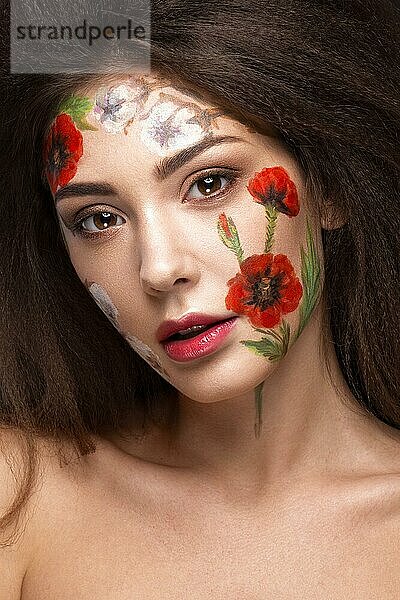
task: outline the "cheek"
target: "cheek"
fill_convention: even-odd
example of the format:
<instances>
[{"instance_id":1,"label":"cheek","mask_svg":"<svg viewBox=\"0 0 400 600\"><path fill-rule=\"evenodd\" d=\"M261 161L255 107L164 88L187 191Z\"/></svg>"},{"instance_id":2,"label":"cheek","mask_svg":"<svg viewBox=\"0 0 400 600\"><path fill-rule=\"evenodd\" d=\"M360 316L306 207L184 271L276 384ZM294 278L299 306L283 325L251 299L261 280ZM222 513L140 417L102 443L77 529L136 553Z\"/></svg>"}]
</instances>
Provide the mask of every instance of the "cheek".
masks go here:
<instances>
[{"instance_id":1,"label":"cheek","mask_svg":"<svg viewBox=\"0 0 400 600\"><path fill-rule=\"evenodd\" d=\"M121 319L119 311L108 293L104 287L97 283L84 278L84 283L89 292L102 311L128 343L132 349L156 371L170 382L170 376L166 370L162 366L160 359L152 349L139 338L128 332L121 326Z\"/></svg>"},{"instance_id":2,"label":"cheek","mask_svg":"<svg viewBox=\"0 0 400 600\"><path fill-rule=\"evenodd\" d=\"M228 281L229 290L225 300L226 308L247 317L259 334L265 331L266 335L261 342L248 340L248 348L273 361L283 357L288 349L291 329L287 316L299 309L300 315L295 337L300 335L318 301L321 272L321 267L315 242L315 227L300 209L300 198L294 183L285 169L279 166L263 169L249 182L248 189L254 201L253 205L264 214L265 222L260 229L258 216L254 233L262 231L264 235L263 246L259 247L259 239L254 243L249 228L245 228L241 213L235 218L224 213L219 216L218 231L221 241L236 257L238 264L236 275ZM279 331L266 331L279 326Z\"/></svg>"},{"instance_id":3,"label":"cheek","mask_svg":"<svg viewBox=\"0 0 400 600\"><path fill-rule=\"evenodd\" d=\"M246 191L241 206L226 211L226 216L230 218L232 223L236 228L239 240L245 257L257 253L263 252L264 246L266 220L263 212L258 205L251 201L251 197L247 197ZM221 245L221 239L218 243ZM222 252L224 251L222 246Z\"/></svg>"},{"instance_id":4,"label":"cheek","mask_svg":"<svg viewBox=\"0 0 400 600\"><path fill-rule=\"evenodd\" d=\"M104 287L97 283L86 278L85 277L84 283L89 292L97 304L103 312L121 334L124 334L119 321L119 312L113 301L108 293Z\"/></svg>"},{"instance_id":5,"label":"cheek","mask_svg":"<svg viewBox=\"0 0 400 600\"><path fill-rule=\"evenodd\" d=\"M306 223L305 213L299 214L296 218L290 219L286 217L277 217L273 233L270 237L271 242L268 250L266 252L266 241L268 237L268 220L263 209L249 198L240 206L234 206L216 216L215 222L204 236L209 249L207 252L210 265L228 278L232 277L239 269L241 260L257 255L268 253L286 255L297 270L301 269L300 251L305 239ZM218 261L214 260L217 255Z\"/></svg>"}]
</instances>

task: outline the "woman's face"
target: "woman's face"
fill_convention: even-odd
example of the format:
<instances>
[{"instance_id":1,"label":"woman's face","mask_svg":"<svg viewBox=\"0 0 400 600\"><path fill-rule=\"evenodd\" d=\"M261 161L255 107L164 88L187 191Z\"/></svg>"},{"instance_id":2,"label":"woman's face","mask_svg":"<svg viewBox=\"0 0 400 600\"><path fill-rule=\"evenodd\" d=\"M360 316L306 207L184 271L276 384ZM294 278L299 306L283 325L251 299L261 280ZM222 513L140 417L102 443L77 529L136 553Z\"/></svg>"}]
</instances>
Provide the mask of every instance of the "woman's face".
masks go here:
<instances>
[{"instance_id":1,"label":"woman's face","mask_svg":"<svg viewBox=\"0 0 400 600\"><path fill-rule=\"evenodd\" d=\"M301 170L277 137L260 135L216 108L182 92L153 76L123 78L79 93L64 102L46 140L44 154L48 181L54 194L62 232L76 272L103 311L136 352L186 396L203 403L240 395L262 383L276 368L302 330L315 306L310 298L310 283L319 286L318 257L312 253L314 233L319 227L305 203ZM197 335L186 340L182 334L174 341L160 342L160 325L166 320L176 320L190 313L210 316L220 323L207 331L197 328ZM308 258L308 277L302 278L304 255Z\"/></svg>"}]
</instances>

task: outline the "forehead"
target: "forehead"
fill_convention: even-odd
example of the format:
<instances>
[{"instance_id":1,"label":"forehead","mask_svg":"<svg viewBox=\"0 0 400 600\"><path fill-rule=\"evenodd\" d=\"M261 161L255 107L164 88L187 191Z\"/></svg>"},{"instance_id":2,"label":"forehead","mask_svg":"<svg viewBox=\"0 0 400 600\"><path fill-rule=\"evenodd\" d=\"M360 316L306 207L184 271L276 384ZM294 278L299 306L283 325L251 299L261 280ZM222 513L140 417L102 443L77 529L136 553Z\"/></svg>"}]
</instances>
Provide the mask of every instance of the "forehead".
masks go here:
<instances>
[{"instance_id":1,"label":"forehead","mask_svg":"<svg viewBox=\"0 0 400 600\"><path fill-rule=\"evenodd\" d=\"M101 115L103 110L112 112L113 107L117 113L122 108L122 114L128 116L128 110L138 118L142 118L144 109L148 110L157 103L172 102L178 107L187 107L193 110L209 110L216 107L203 100L194 92L177 86L167 79L144 74L137 75L128 76L110 79L106 81L98 81L81 91L80 94L87 96L93 100L96 114ZM121 131L110 123L109 132L116 132Z\"/></svg>"},{"instance_id":2,"label":"forehead","mask_svg":"<svg viewBox=\"0 0 400 600\"><path fill-rule=\"evenodd\" d=\"M82 132L87 156L97 154L121 153L125 149L131 154L141 153L151 158L166 156L215 135L235 135L249 132L247 127L226 114L222 109L200 98L192 92L186 92L164 79L145 75L135 75L101 83L76 93L78 97L85 100L88 110L85 119L87 125Z\"/></svg>"},{"instance_id":3,"label":"forehead","mask_svg":"<svg viewBox=\"0 0 400 600\"><path fill-rule=\"evenodd\" d=\"M172 82L163 77L144 74L133 75L105 80L99 80L95 83L81 90L78 94L89 97L94 102L94 111L109 132L123 132L123 120L132 117L136 120L143 119L150 109L156 105L168 103L173 103L176 108L184 108L196 112L200 110L205 111L223 112L200 97L198 93L184 89L182 85L178 87Z\"/></svg>"},{"instance_id":4,"label":"forehead","mask_svg":"<svg viewBox=\"0 0 400 600\"><path fill-rule=\"evenodd\" d=\"M124 185L125 180L133 175L143 181L151 181L161 173L174 172L184 162L188 162L201 154L205 160L217 151L223 161L227 148L232 157L241 151L239 142L247 143L246 156L249 155L250 144L255 152L265 151L272 144L279 143L273 127L267 133L269 143L264 134L257 133L253 126L243 123L232 116L232 112L213 104L195 92L183 89L160 77L135 74L119 78L115 77L93 81L84 88L79 89L61 104L59 112L45 141L44 160L47 178L53 193L60 187L64 187L73 178L75 183L87 181L113 180L113 184ZM167 172L166 161L174 165ZM224 145L224 155L218 152Z\"/></svg>"},{"instance_id":5,"label":"forehead","mask_svg":"<svg viewBox=\"0 0 400 600\"><path fill-rule=\"evenodd\" d=\"M84 178L88 171L98 171L100 165L108 170L135 164L149 165L181 150L223 136L251 137L252 130L229 115L222 109L201 98L195 92L183 90L164 78L147 75L132 75L99 81L78 90L64 102L60 111L71 115L76 127L80 130L83 138L83 153L75 179Z\"/></svg>"}]
</instances>

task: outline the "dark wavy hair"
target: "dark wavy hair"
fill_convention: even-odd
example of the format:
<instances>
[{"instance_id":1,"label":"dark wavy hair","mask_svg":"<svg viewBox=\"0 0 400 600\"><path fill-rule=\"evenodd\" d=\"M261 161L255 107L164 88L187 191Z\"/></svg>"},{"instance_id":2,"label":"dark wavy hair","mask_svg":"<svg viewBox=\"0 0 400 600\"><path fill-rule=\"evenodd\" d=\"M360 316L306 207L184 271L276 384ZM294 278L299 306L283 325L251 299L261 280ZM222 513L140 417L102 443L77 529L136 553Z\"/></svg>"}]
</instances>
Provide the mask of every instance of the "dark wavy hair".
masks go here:
<instances>
[{"instance_id":1,"label":"dark wavy hair","mask_svg":"<svg viewBox=\"0 0 400 600\"><path fill-rule=\"evenodd\" d=\"M329 325L328 343L333 343L344 377L360 407L394 428L400 429L399 287L400 239L399 231L400 133L400 8L391 0L151 0L151 70L215 104L246 123L252 123L260 133L272 124L305 173L307 190L321 211L326 202L347 219L344 225L330 231L322 230L325 270L326 319ZM68 443L79 456L96 451L93 435L129 428L142 436L154 426L173 432L179 420L177 391L134 352L101 311L76 274L64 244L51 194L42 179L41 149L44 135L63 98L71 94L90 75L10 75L8 48L8 6L2 5L0 206L0 425L3 431L17 435L23 447L24 471L17 493L0 522L3 531L16 522L34 487L39 462L38 439L52 440L61 453Z\"/></svg>"}]
</instances>

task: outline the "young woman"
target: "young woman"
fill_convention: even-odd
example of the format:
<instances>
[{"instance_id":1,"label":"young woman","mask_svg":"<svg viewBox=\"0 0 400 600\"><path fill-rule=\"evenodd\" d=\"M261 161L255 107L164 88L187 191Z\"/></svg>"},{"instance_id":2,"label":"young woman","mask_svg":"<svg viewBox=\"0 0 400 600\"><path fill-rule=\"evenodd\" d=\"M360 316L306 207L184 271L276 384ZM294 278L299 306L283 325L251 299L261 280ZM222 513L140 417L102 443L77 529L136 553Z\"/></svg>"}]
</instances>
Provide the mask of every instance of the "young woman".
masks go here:
<instances>
[{"instance_id":1,"label":"young woman","mask_svg":"<svg viewBox=\"0 0 400 600\"><path fill-rule=\"evenodd\" d=\"M399 9L391 2L250 2L244 3L165 0L152 3L152 72L134 70L93 76L4 76L1 247L1 321L2 563L6 566L0 596L10 600L172 598L399 598L398 549L400 531L399 262ZM13 477L17 464L24 477Z\"/></svg>"}]
</instances>

